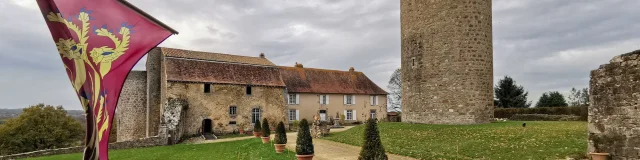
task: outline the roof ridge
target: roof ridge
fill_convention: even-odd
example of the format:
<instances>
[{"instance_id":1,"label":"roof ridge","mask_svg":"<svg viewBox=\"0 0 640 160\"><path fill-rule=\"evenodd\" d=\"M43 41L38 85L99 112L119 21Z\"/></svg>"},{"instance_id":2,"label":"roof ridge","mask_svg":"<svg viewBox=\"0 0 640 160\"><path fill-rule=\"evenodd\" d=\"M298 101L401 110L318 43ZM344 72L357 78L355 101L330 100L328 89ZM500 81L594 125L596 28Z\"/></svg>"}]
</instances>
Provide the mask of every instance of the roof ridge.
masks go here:
<instances>
[{"instance_id":1,"label":"roof ridge","mask_svg":"<svg viewBox=\"0 0 640 160\"><path fill-rule=\"evenodd\" d=\"M285 68L300 69L307 69L314 70L329 71L344 72L351 72L347 70L347 71L340 70L330 69L314 68L302 68L298 67L282 66L277 66L280 67ZM353 72L364 73L360 71L359 71L355 71Z\"/></svg>"},{"instance_id":2,"label":"roof ridge","mask_svg":"<svg viewBox=\"0 0 640 160\"><path fill-rule=\"evenodd\" d=\"M212 54L217 54L233 56L245 57L252 58L260 58L261 60L261 57L257 57L241 55L226 53L211 52L207 51L197 50L193 50L177 48L167 47L157 47L163 49L163 48L170 49L180 50L187 51L196 52Z\"/></svg>"}]
</instances>

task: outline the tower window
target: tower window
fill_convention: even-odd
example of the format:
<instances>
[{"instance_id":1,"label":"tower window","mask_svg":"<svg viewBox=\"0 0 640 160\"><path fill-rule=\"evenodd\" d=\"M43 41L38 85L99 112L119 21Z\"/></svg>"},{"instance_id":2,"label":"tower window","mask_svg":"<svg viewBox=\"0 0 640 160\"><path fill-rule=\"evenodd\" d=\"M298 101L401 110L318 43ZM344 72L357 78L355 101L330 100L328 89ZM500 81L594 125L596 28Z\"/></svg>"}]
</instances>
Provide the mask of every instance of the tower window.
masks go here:
<instances>
[{"instance_id":1,"label":"tower window","mask_svg":"<svg viewBox=\"0 0 640 160\"><path fill-rule=\"evenodd\" d=\"M210 93L211 87L210 89L211 85L209 84L204 84L204 93Z\"/></svg>"},{"instance_id":2,"label":"tower window","mask_svg":"<svg viewBox=\"0 0 640 160\"><path fill-rule=\"evenodd\" d=\"M252 93L252 87L251 86L247 86L246 89L246 93L247 95L251 95Z\"/></svg>"},{"instance_id":3,"label":"tower window","mask_svg":"<svg viewBox=\"0 0 640 160\"><path fill-rule=\"evenodd\" d=\"M415 67L416 66L415 57L413 57L412 60L412 67Z\"/></svg>"}]
</instances>

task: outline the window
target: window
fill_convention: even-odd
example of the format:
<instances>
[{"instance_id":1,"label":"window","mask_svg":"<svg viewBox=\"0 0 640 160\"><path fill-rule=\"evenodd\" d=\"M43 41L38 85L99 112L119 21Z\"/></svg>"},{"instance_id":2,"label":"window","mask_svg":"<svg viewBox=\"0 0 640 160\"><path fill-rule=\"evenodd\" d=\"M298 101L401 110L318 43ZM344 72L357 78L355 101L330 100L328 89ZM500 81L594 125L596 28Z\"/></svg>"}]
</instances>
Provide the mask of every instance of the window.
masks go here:
<instances>
[{"instance_id":1,"label":"window","mask_svg":"<svg viewBox=\"0 0 640 160\"><path fill-rule=\"evenodd\" d=\"M288 118L289 116L289 121L297 120L296 116L297 114L296 115L296 110L292 109L289 110Z\"/></svg>"},{"instance_id":2,"label":"window","mask_svg":"<svg viewBox=\"0 0 640 160\"><path fill-rule=\"evenodd\" d=\"M328 98L330 97L327 95L320 95L320 104L328 104L329 102Z\"/></svg>"},{"instance_id":3,"label":"window","mask_svg":"<svg viewBox=\"0 0 640 160\"><path fill-rule=\"evenodd\" d=\"M370 97L371 105L374 106L374 105L378 105L378 96L373 95L371 96Z\"/></svg>"},{"instance_id":4,"label":"window","mask_svg":"<svg viewBox=\"0 0 640 160\"><path fill-rule=\"evenodd\" d=\"M353 120L353 110L346 110L346 118L344 119L349 120Z\"/></svg>"},{"instance_id":5,"label":"window","mask_svg":"<svg viewBox=\"0 0 640 160\"><path fill-rule=\"evenodd\" d=\"M299 94L289 94L288 97L288 104L299 104Z\"/></svg>"},{"instance_id":6,"label":"window","mask_svg":"<svg viewBox=\"0 0 640 160\"><path fill-rule=\"evenodd\" d=\"M210 93L211 87L210 89L211 85L212 84L204 84L204 93Z\"/></svg>"},{"instance_id":7,"label":"window","mask_svg":"<svg viewBox=\"0 0 640 160\"><path fill-rule=\"evenodd\" d=\"M237 107L236 106L233 106L229 107L229 115L232 115L233 116L237 114Z\"/></svg>"},{"instance_id":8,"label":"window","mask_svg":"<svg viewBox=\"0 0 640 160\"><path fill-rule=\"evenodd\" d=\"M415 58L412 58L412 66L415 66Z\"/></svg>"},{"instance_id":9,"label":"window","mask_svg":"<svg viewBox=\"0 0 640 160\"><path fill-rule=\"evenodd\" d=\"M376 111L377 110L374 109L370 110L370 118L371 118L375 119L376 117Z\"/></svg>"},{"instance_id":10,"label":"window","mask_svg":"<svg viewBox=\"0 0 640 160\"><path fill-rule=\"evenodd\" d=\"M246 89L246 93L247 95L251 95L252 93L252 87L251 86L247 86Z\"/></svg>"},{"instance_id":11,"label":"window","mask_svg":"<svg viewBox=\"0 0 640 160\"><path fill-rule=\"evenodd\" d=\"M252 123L256 123L257 120L261 119L261 112L259 108L253 108L252 111L252 116L251 121Z\"/></svg>"},{"instance_id":12,"label":"window","mask_svg":"<svg viewBox=\"0 0 640 160\"><path fill-rule=\"evenodd\" d=\"M356 104L354 103L355 101L354 99L356 98L352 95L345 95L345 104Z\"/></svg>"}]
</instances>

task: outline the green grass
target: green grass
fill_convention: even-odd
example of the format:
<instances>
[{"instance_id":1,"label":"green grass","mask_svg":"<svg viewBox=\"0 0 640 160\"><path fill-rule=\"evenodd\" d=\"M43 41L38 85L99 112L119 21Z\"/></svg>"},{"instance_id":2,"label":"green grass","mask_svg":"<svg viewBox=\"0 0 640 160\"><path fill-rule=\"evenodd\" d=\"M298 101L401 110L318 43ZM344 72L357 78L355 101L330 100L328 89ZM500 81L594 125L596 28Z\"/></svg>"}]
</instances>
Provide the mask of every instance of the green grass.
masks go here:
<instances>
[{"instance_id":1,"label":"green grass","mask_svg":"<svg viewBox=\"0 0 640 160\"><path fill-rule=\"evenodd\" d=\"M196 144L190 145L186 144L182 144L170 146L166 146L143 148L120 150L110 150L109 154L109 158L113 160L125 159L130 160L163 160L167 159L176 160L196 160L200 159L205 160L227 159L250 160L272 160L295 159L295 152L290 151L288 150L280 154L276 153L273 144L262 144L261 139L257 138L254 138L245 140L225 142L205 144ZM32 158L31 160L75 160L82 159L82 155L79 153L76 154L58 155L53 156Z\"/></svg>"},{"instance_id":2,"label":"green grass","mask_svg":"<svg viewBox=\"0 0 640 160\"><path fill-rule=\"evenodd\" d=\"M555 122L547 121L527 122L527 129L523 131L522 122L508 121L477 125L439 125L413 124L393 122L379 123L379 129L382 141L386 151L392 153L422 159L536 159L534 160L564 158L568 156L573 157L585 153L587 145L587 122ZM363 142L364 125L360 125L349 130L332 134L325 139L357 146L361 146Z\"/></svg>"}]
</instances>

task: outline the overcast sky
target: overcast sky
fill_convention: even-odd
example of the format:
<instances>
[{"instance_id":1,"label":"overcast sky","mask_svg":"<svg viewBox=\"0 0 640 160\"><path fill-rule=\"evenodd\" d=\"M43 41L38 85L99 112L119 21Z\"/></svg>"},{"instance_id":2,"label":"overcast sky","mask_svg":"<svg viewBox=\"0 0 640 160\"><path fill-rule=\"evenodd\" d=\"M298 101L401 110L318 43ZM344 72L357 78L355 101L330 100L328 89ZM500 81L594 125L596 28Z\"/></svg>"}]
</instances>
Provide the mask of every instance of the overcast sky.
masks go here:
<instances>
[{"instance_id":1,"label":"overcast sky","mask_svg":"<svg viewBox=\"0 0 640 160\"><path fill-rule=\"evenodd\" d=\"M276 65L293 66L296 61L307 67L346 70L351 67L363 72L379 86L386 89L389 77L393 71L400 66L400 13L398 0L263 0L257 1L215 0L128 0L132 3L180 32L159 46L254 56L258 56L261 51ZM506 75L513 77L519 85L523 85L529 92L529 100L535 102L544 91L558 91L566 93L573 87L579 88L588 87L590 71L607 62L614 56L640 48L640 0L583 0L579 1L557 0L493 0L494 78L496 82ZM1 0L0 5L0 91L0 108L20 108L39 103L62 105L68 109L81 109L47 27L34 0ZM143 70L145 61L141 60L134 69Z\"/></svg>"}]
</instances>

